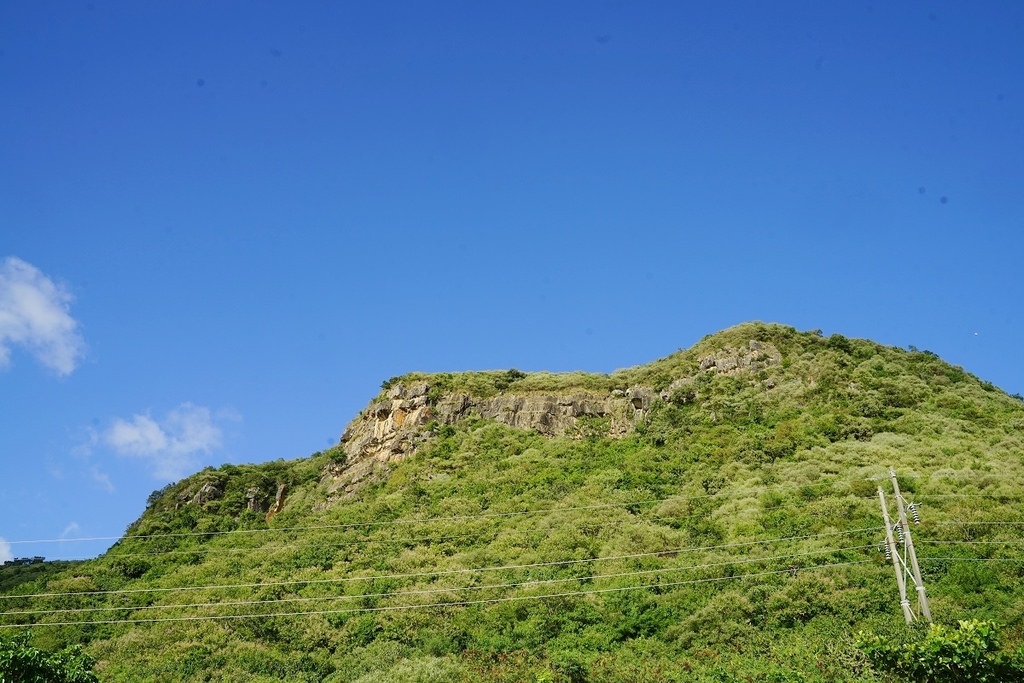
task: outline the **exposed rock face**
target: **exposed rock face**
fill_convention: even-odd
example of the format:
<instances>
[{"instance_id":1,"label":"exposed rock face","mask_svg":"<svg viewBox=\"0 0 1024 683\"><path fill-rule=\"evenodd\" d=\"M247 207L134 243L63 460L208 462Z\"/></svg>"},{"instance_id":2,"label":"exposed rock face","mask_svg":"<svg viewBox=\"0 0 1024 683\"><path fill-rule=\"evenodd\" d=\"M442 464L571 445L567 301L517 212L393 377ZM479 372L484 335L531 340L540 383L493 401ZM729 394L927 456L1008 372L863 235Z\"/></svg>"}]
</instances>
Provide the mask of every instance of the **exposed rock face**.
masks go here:
<instances>
[{"instance_id":1,"label":"exposed rock face","mask_svg":"<svg viewBox=\"0 0 1024 683\"><path fill-rule=\"evenodd\" d=\"M782 362L781 354L772 344L751 340L745 348L736 349L728 347L700 359L699 365L702 370L723 374L735 374L746 371L757 371Z\"/></svg>"},{"instance_id":2,"label":"exposed rock face","mask_svg":"<svg viewBox=\"0 0 1024 683\"><path fill-rule=\"evenodd\" d=\"M431 385L425 382L391 386L385 397L370 404L343 432L340 440L347 458L344 464L333 463L325 469L321 479L328 487L329 501L353 492L367 477L412 454L431 434L423 427L431 422L447 426L473 415L548 436L567 436L577 438L594 435L620 439L648 416L653 402L672 400L685 403L697 398L692 376L678 379L659 394L649 387L637 386L604 394L582 391L564 395L503 393L489 398L479 398L463 393L448 394L433 404L427 400ZM699 371L728 374L758 371L781 363L781 354L772 344L752 340L741 348L726 347L699 360Z\"/></svg>"},{"instance_id":3,"label":"exposed rock face","mask_svg":"<svg viewBox=\"0 0 1024 683\"><path fill-rule=\"evenodd\" d=\"M581 418L609 418L606 436L622 437L648 412L653 391L640 387L627 391L624 397L604 396L583 392L562 396L505 394L486 399L475 399L464 394L457 394L443 398L435 408L436 419L443 424L453 423L473 413L513 427L535 431L546 436L579 436Z\"/></svg>"},{"instance_id":4,"label":"exposed rock face","mask_svg":"<svg viewBox=\"0 0 1024 683\"><path fill-rule=\"evenodd\" d=\"M273 516L281 511L284 507L285 495L287 491L287 485L281 482L278 486L277 492L275 497L275 501L267 513L266 517L266 521L270 521Z\"/></svg>"},{"instance_id":5,"label":"exposed rock face","mask_svg":"<svg viewBox=\"0 0 1024 683\"><path fill-rule=\"evenodd\" d=\"M209 502L220 498L223 494L222 489L216 484L212 482L206 482L195 493L187 492L183 495L188 498L186 502L197 505L202 506Z\"/></svg>"},{"instance_id":6,"label":"exposed rock face","mask_svg":"<svg viewBox=\"0 0 1024 683\"><path fill-rule=\"evenodd\" d=\"M399 384L391 388L384 399L372 403L342 434L341 441L347 457L347 464L343 467L331 465L324 473L324 480L329 482L329 494L336 495L353 491L368 475L412 454L430 436L422 427L432 421L440 425L452 424L471 415L493 420L513 427L535 431L546 436L568 436L578 438L592 434L621 439L649 414L655 394L650 388L636 387L604 396L583 391L565 395L529 394L503 394L488 398L478 398L462 393L449 394L432 406L427 401L428 383L409 385Z\"/></svg>"},{"instance_id":7,"label":"exposed rock face","mask_svg":"<svg viewBox=\"0 0 1024 683\"><path fill-rule=\"evenodd\" d=\"M267 512L267 494L260 488L255 486L248 489L245 494L246 500L246 510L253 512Z\"/></svg>"},{"instance_id":8,"label":"exposed rock face","mask_svg":"<svg viewBox=\"0 0 1024 683\"><path fill-rule=\"evenodd\" d=\"M735 348L727 347L701 358L698 364L700 370L705 373L733 375L749 372L756 372L782 363L781 354L774 345L750 339L746 347ZM661 400L684 404L694 401L697 397L695 376L678 378L659 394ZM766 388L774 388L775 382L769 379L765 381Z\"/></svg>"}]
</instances>

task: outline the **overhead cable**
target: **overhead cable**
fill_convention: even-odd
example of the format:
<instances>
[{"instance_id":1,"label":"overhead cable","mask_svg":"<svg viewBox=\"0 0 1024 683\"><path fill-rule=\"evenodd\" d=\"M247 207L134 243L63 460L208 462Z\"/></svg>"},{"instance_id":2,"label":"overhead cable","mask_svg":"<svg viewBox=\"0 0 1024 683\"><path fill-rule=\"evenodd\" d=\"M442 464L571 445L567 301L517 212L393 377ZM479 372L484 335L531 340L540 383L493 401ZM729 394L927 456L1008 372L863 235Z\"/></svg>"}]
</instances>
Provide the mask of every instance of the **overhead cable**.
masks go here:
<instances>
[{"instance_id":1,"label":"overhead cable","mask_svg":"<svg viewBox=\"0 0 1024 683\"><path fill-rule=\"evenodd\" d=\"M498 598L430 603L425 604L385 606L331 610L322 610L257 614L211 615L197 615L181 617L165 617L141 619L121 619L82 621L46 622L32 625L37 627L50 626L76 626L122 624L134 625L147 623L226 620L354 613L397 611L416 609L457 607L479 604L487 604L614 593L653 588L662 589L676 586L718 582L773 575L788 574L875 562L877 560L859 560L827 564L801 568L790 568L756 573L639 585L537 595L509 596ZM20 625L0 625L0 629L26 627Z\"/></svg>"},{"instance_id":2,"label":"overhead cable","mask_svg":"<svg viewBox=\"0 0 1024 683\"><path fill-rule=\"evenodd\" d=\"M866 527L857 529L742 542L697 547L693 546L656 551L610 556L561 560L513 565L495 566L364 576L348 576L331 578L193 586L184 586L83 591L6 595L0 595L0 600L46 597L156 593L280 586L325 584L421 577L537 568L662 556L746 547L783 542L849 535L866 532L876 532L878 527Z\"/></svg>"},{"instance_id":3,"label":"overhead cable","mask_svg":"<svg viewBox=\"0 0 1024 683\"><path fill-rule=\"evenodd\" d=\"M838 553L873 548L873 544L868 544L782 555L750 558L695 565L670 567L614 573L532 580L519 582L447 587L428 589L414 589L375 593L265 599L155 605L93 607L43 610L18 610L0 613L2 617L114 611L134 611L257 605L266 604L347 600L389 597L514 588L577 581L592 581L685 571L693 571L727 566L750 564Z\"/></svg>"},{"instance_id":4,"label":"overhead cable","mask_svg":"<svg viewBox=\"0 0 1024 683\"><path fill-rule=\"evenodd\" d=\"M159 538L204 537L227 535L240 535L276 532L325 530L445 522L493 518L503 518L536 514L546 514L647 505L671 501L696 500L713 498L728 499L729 495L719 492L714 494L704 494L685 496L672 496L664 498L582 506L543 508L528 510L426 518L418 518L368 522L356 522L328 525L274 527L201 532L177 532L116 536L98 536L74 538L57 538L7 541L8 545L29 544L136 540ZM747 498L777 490L803 489L807 487L833 485L834 482L821 482L812 484L765 487L737 493L733 498Z\"/></svg>"}]
</instances>

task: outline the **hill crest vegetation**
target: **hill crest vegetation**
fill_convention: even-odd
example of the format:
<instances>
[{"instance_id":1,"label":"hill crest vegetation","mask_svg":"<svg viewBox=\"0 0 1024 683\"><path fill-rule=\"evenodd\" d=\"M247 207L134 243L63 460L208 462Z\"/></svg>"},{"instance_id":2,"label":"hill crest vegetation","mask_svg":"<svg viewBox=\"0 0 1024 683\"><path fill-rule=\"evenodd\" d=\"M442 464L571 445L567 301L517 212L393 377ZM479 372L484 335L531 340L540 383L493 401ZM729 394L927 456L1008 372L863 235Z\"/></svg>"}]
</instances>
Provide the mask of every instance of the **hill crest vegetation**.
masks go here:
<instances>
[{"instance_id":1,"label":"hill crest vegetation","mask_svg":"<svg viewBox=\"0 0 1024 683\"><path fill-rule=\"evenodd\" d=\"M146 511L108 552L92 561L0 574L0 637L30 627L35 645L53 650L80 644L96 661L100 681L298 681L827 681L898 680L899 672L858 648L857 632L902 639L905 632L891 568L876 546L884 536L876 489L893 465L905 495L919 504L923 524L913 530L935 619L952 627L962 620L996 621L1008 652L1024 639L1021 481L1024 446L1024 403L930 353L760 322L727 329L653 363L606 374L503 371L404 375L391 379L346 429L338 446L299 460L209 468L150 495Z\"/></svg>"}]
</instances>

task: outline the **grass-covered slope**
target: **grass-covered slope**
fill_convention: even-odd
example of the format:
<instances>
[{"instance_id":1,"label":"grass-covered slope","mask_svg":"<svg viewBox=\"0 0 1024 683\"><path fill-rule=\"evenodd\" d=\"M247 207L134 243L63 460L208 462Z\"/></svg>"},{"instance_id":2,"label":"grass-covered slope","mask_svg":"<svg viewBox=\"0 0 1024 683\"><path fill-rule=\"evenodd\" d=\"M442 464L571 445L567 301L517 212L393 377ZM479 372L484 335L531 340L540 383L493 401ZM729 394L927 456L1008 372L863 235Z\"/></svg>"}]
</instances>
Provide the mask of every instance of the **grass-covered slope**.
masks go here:
<instances>
[{"instance_id":1,"label":"grass-covered slope","mask_svg":"<svg viewBox=\"0 0 1024 683\"><path fill-rule=\"evenodd\" d=\"M340 447L302 460L204 470L151 496L147 512L105 556L19 580L0 580L1 625L32 624L36 643L49 648L82 642L99 661L100 680L123 681L809 681L882 680L852 644L855 630L896 633L904 629L891 563L876 549L884 534L876 489L881 483L892 498L886 468L896 467L906 500L917 502L923 524L912 528L933 613L942 623L967 618L996 619L1011 646L1024 638L1021 465L1024 454L1024 403L931 354L757 323L731 328L657 362L604 375L501 372L403 376L384 384L428 382L435 401L444 391L490 396L503 392L610 392L641 385L659 392L643 422L625 438L550 438L472 417L453 425L435 425L417 452L342 500L328 503L329 478L347 459ZM718 372L705 359L751 348L751 340L778 352L778 361Z\"/></svg>"}]
</instances>

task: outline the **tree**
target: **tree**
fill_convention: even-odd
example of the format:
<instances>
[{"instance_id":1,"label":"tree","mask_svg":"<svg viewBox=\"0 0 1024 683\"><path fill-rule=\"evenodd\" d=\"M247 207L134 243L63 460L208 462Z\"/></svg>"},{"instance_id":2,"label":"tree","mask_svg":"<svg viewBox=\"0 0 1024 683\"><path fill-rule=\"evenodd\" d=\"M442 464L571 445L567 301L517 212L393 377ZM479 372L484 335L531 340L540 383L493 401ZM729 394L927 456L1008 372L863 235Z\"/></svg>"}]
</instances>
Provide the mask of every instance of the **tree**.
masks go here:
<instances>
[{"instance_id":1,"label":"tree","mask_svg":"<svg viewBox=\"0 0 1024 683\"><path fill-rule=\"evenodd\" d=\"M82 650L81 646L75 645L54 653L38 649L29 645L30 633L25 631L9 639L0 639L0 683L98 683L98 678L92 671L96 660Z\"/></svg>"}]
</instances>

